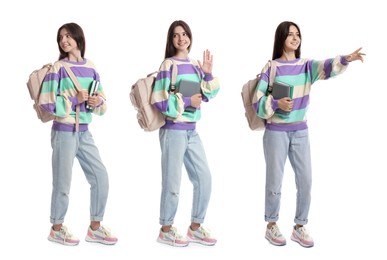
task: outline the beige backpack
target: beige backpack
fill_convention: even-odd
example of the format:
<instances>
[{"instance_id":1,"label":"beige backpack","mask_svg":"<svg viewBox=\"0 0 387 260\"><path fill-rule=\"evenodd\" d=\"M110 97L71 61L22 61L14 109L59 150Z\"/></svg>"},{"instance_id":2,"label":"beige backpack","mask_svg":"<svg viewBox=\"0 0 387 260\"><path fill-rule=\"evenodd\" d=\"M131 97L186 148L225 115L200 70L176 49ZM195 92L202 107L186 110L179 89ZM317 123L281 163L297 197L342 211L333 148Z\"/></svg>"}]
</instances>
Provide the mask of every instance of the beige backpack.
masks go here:
<instances>
[{"instance_id":1,"label":"beige backpack","mask_svg":"<svg viewBox=\"0 0 387 260\"><path fill-rule=\"evenodd\" d=\"M27 82L27 87L29 91L31 99L34 101L33 107L36 112L38 119L39 119L43 122L47 122L52 120L56 117L55 116L40 107L39 102L39 97L41 90L42 84L45 77L50 70L52 66L52 64L51 63L44 65L42 68L35 70L31 73Z\"/></svg>"},{"instance_id":2,"label":"beige backpack","mask_svg":"<svg viewBox=\"0 0 387 260\"><path fill-rule=\"evenodd\" d=\"M27 82L27 87L29 91L31 99L34 101L33 107L36 112L38 118L43 122L47 122L55 119L54 115L45 110L40 107L39 96L41 92L42 84L46 75L48 74L53 64L49 63L39 69L35 70L31 73ZM65 62L60 62L66 70L74 84L78 92L81 90L80 84L74 74ZM79 131L79 118L80 108L78 104L76 107L76 130Z\"/></svg>"},{"instance_id":3,"label":"beige backpack","mask_svg":"<svg viewBox=\"0 0 387 260\"><path fill-rule=\"evenodd\" d=\"M132 85L130 93L130 99L132 104L137 112L137 121L141 128L145 131L153 131L162 127L165 123L165 116L156 108L151 104L151 96L155 82L158 71L155 72L148 74L146 78L142 78L138 80ZM173 60L171 59L173 62L173 68L172 73L171 86L174 86L176 82L177 72L177 66Z\"/></svg>"},{"instance_id":4,"label":"beige backpack","mask_svg":"<svg viewBox=\"0 0 387 260\"><path fill-rule=\"evenodd\" d=\"M241 93L244 106L245 110L245 115L249 126L251 130L257 130L257 131L265 129L266 124L266 120L258 116L257 116L256 112L253 107L255 92L255 90L261 78L259 73L255 78L250 80L243 85ZM270 94L276 71L275 62L268 61L271 63L270 67L271 67L268 91Z\"/></svg>"}]
</instances>

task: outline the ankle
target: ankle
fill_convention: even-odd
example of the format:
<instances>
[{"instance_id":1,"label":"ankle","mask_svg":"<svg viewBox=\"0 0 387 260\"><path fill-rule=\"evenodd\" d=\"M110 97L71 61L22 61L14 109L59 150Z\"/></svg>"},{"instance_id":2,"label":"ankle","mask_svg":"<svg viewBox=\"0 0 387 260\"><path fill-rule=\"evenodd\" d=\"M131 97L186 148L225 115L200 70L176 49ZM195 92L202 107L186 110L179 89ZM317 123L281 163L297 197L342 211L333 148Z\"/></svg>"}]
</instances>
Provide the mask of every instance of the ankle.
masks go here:
<instances>
[{"instance_id":1,"label":"ankle","mask_svg":"<svg viewBox=\"0 0 387 260\"><path fill-rule=\"evenodd\" d=\"M53 224L52 226L52 230L57 231L59 231L61 229L62 225L63 224Z\"/></svg>"},{"instance_id":2,"label":"ankle","mask_svg":"<svg viewBox=\"0 0 387 260\"><path fill-rule=\"evenodd\" d=\"M296 224L295 228L296 230L300 228L300 227L304 227L302 226L304 225Z\"/></svg>"},{"instance_id":3,"label":"ankle","mask_svg":"<svg viewBox=\"0 0 387 260\"><path fill-rule=\"evenodd\" d=\"M94 231L98 229L99 229L100 225L100 222L98 221L91 221L90 226L90 228Z\"/></svg>"},{"instance_id":4,"label":"ankle","mask_svg":"<svg viewBox=\"0 0 387 260\"><path fill-rule=\"evenodd\" d=\"M192 222L190 226L190 228L192 231L196 231L201 225L200 223L196 223Z\"/></svg>"},{"instance_id":5,"label":"ankle","mask_svg":"<svg viewBox=\"0 0 387 260\"><path fill-rule=\"evenodd\" d=\"M168 226L162 226L161 228L162 232L166 233L170 232L172 226L170 225Z\"/></svg>"},{"instance_id":6,"label":"ankle","mask_svg":"<svg viewBox=\"0 0 387 260\"><path fill-rule=\"evenodd\" d=\"M268 230L269 229L273 226L276 225L276 222L269 222L267 225Z\"/></svg>"}]
</instances>

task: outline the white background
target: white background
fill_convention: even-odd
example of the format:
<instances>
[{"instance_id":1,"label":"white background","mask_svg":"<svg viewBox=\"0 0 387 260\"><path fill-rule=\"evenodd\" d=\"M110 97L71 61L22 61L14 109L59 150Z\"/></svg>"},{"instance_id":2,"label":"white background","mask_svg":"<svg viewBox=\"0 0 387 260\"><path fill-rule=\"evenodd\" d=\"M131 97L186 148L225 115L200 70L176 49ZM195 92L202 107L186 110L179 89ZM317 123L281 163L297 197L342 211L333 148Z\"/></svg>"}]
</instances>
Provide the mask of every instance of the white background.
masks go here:
<instances>
[{"instance_id":1,"label":"white background","mask_svg":"<svg viewBox=\"0 0 387 260\"><path fill-rule=\"evenodd\" d=\"M104 258L123 259L219 259L223 257L249 259L340 259L365 258L386 255L384 248L386 228L385 195L386 170L384 166L386 141L385 131L385 32L386 18L381 6L370 1L312 1L190 1L78 1L16 1L2 1L0 10L1 42L1 98L0 259L21 259L25 257L48 257L56 259ZM175 248L157 243L161 177L158 132L145 133L138 126L135 112L129 101L130 86L138 79L158 69L163 59L168 27L176 19L186 20L193 33L193 45L190 57L202 60L202 52L207 48L214 54L214 75L220 78L221 90L216 98L202 106L203 116L197 127L205 147L213 177L213 191L205 223L219 241L215 247L192 245L186 248ZM283 247L272 246L265 240L264 203L265 169L262 148L262 132L249 131L240 95L242 85L257 74L271 57L275 30L278 24L290 19L299 25L303 36L302 57L318 59L331 58L339 54L348 54L361 46L367 55L363 64L358 61L350 64L346 72L336 78L315 83L312 88L310 109L308 114L312 152L313 180L312 202L308 226L316 246L307 250L290 240L295 208L295 187L293 170L287 163L283 187L279 225L289 244ZM108 99L108 112L102 117L95 116L90 128L110 176L110 192L104 222L120 240L114 247L84 242L89 219L89 186L76 160L74 164L70 203L65 223L82 240L77 247L67 247L47 241L50 227L51 166L50 123L42 124L36 117L26 85L29 74L46 63L55 61L59 54L56 41L57 28L67 22L76 22L84 29L86 40L86 56L96 64ZM175 224L184 235L189 224L192 195L192 187L183 169L181 196Z\"/></svg>"}]
</instances>

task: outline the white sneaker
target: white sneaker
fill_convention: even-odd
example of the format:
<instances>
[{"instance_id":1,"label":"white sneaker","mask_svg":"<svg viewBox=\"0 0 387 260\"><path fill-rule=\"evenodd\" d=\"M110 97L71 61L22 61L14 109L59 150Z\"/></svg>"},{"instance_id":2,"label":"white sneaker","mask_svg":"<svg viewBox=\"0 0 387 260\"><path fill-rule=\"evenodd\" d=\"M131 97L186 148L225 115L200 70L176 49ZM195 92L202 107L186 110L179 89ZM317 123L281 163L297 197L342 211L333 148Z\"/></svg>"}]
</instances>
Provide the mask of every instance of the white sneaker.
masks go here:
<instances>
[{"instance_id":1,"label":"white sneaker","mask_svg":"<svg viewBox=\"0 0 387 260\"><path fill-rule=\"evenodd\" d=\"M210 232L201 226L196 230L194 232L189 226L187 233L187 237L189 242L193 242L203 244L201 245L206 245L211 246L215 245L217 241L216 239L211 237L210 234Z\"/></svg>"},{"instance_id":2,"label":"white sneaker","mask_svg":"<svg viewBox=\"0 0 387 260\"><path fill-rule=\"evenodd\" d=\"M278 226L276 225L278 224L274 224L270 229L267 227L265 237L270 243L277 246L281 246L286 245L286 240L280 231Z\"/></svg>"},{"instance_id":3,"label":"white sneaker","mask_svg":"<svg viewBox=\"0 0 387 260\"><path fill-rule=\"evenodd\" d=\"M79 240L78 238L74 236L66 226L62 225L61 229L58 231L56 231L51 228L50 229L50 233L48 237L49 242L50 241L59 243L64 245L73 246L78 245L80 241Z\"/></svg>"},{"instance_id":4,"label":"white sneaker","mask_svg":"<svg viewBox=\"0 0 387 260\"><path fill-rule=\"evenodd\" d=\"M182 237L178 230L174 227L171 227L170 231L168 232L163 232L161 228L157 240L157 242L161 243L166 244L177 247L183 247L188 246L189 243L187 239Z\"/></svg>"},{"instance_id":5,"label":"white sneaker","mask_svg":"<svg viewBox=\"0 0 387 260\"><path fill-rule=\"evenodd\" d=\"M300 244L301 246L306 247L312 247L314 246L314 242L312 238L304 226L298 228L297 230L295 226L294 225L293 231L290 239Z\"/></svg>"},{"instance_id":6,"label":"white sneaker","mask_svg":"<svg viewBox=\"0 0 387 260\"><path fill-rule=\"evenodd\" d=\"M110 229L106 227L101 225L97 230L92 230L90 226L89 226L87 234L85 240L88 242L94 242L101 243L107 245L113 245L119 240L114 236L112 235Z\"/></svg>"}]
</instances>

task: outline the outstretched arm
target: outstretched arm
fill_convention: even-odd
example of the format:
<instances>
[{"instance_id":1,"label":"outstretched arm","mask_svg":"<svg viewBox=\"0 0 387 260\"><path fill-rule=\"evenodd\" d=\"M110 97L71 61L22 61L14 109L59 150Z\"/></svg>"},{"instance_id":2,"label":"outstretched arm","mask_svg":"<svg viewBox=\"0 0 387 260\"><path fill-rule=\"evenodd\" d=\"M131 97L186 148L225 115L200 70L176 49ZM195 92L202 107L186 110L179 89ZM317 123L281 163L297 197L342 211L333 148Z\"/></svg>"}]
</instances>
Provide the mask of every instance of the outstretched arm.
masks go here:
<instances>
[{"instance_id":1,"label":"outstretched arm","mask_svg":"<svg viewBox=\"0 0 387 260\"><path fill-rule=\"evenodd\" d=\"M358 49L352 53L348 55L347 54L345 58L347 62L353 62L351 61L361 60L363 63L364 59L363 61L363 56L367 55L365 53L361 53L360 51L362 48L362 47Z\"/></svg>"}]
</instances>

